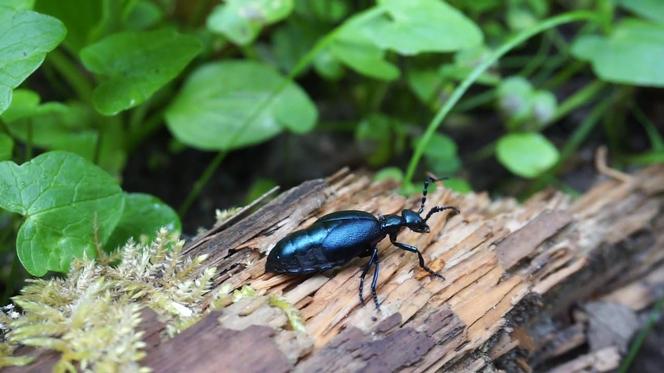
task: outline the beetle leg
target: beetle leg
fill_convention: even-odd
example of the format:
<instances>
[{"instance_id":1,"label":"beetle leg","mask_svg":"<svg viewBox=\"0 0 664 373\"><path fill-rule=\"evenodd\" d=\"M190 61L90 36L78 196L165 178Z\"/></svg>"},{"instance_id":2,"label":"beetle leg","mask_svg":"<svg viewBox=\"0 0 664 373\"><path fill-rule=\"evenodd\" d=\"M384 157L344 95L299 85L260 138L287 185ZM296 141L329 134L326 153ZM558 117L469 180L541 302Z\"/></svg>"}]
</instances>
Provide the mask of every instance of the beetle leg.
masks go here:
<instances>
[{"instance_id":1,"label":"beetle leg","mask_svg":"<svg viewBox=\"0 0 664 373\"><path fill-rule=\"evenodd\" d=\"M372 282L371 285L371 290L374 302L376 308L380 313L380 302L379 304L376 288L378 280L379 272L379 259L377 255L375 257L374 265L375 264ZM377 249L375 252L377 253Z\"/></svg>"},{"instance_id":2,"label":"beetle leg","mask_svg":"<svg viewBox=\"0 0 664 373\"><path fill-rule=\"evenodd\" d=\"M419 266L426 271L431 274L444 280L445 279L443 276L432 270L426 265L423 257L420 251L414 246L399 242L397 242L395 236L390 236L390 240L393 245L403 250L416 253L418 256L419 262Z\"/></svg>"},{"instance_id":3,"label":"beetle leg","mask_svg":"<svg viewBox=\"0 0 664 373\"><path fill-rule=\"evenodd\" d=\"M360 276L359 295L361 303L362 304L364 304L363 291L364 279L369 270L374 262L378 263L377 262L377 248L375 245L372 249L370 258L363 270Z\"/></svg>"}]
</instances>

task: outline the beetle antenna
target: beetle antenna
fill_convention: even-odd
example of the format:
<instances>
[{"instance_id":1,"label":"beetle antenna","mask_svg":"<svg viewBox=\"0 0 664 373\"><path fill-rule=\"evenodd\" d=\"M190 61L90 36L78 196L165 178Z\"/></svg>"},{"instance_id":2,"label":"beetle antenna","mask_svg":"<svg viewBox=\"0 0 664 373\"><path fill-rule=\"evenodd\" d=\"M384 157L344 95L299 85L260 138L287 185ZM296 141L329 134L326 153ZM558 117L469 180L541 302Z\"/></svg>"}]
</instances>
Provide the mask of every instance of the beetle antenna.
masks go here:
<instances>
[{"instance_id":1,"label":"beetle antenna","mask_svg":"<svg viewBox=\"0 0 664 373\"><path fill-rule=\"evenodd\" d=\"M424 185L422 194L421 203L420 207L418 211L418 215L422 214L424 210L425 205L427 197L429 183L449 179L446 177L438 178L433 174L429 172L426 177L424 181Z\"/></svg>"},{"instance_id":2,"label":"beetle antenna","mask_svg":"<svg viewBox=\"0 0 664 373\"><path fill-rule=\"evenodd\" d=\"M418 215L422 214L424 210L425 205L427 197L429 183L431 182L435 182L437 179L428 174L424 181L423 191L422 194L420 207L418 211Z\"/></svg>"},{"instance_id":3,"label":"beetle antenna","mask_svg":"<svg viewBox=\"0 0 664 373\"><path fill-rule=\"evenodd\" d=\"M451 206L434 206L427 214L426 218L424 220L425 224L429 218L434 214L445 210L453 210L455 215L456 214L460 214L460 210L458 208Z\"/></svg>"}]
</instances>

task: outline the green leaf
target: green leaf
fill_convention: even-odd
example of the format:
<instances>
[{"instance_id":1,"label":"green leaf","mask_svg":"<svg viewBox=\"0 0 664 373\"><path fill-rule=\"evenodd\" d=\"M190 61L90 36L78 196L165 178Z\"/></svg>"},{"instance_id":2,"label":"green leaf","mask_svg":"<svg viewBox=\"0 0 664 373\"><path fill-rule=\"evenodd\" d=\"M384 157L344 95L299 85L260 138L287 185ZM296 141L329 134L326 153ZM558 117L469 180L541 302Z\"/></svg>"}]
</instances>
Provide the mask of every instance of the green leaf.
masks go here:
<instances>
[{"instance_id":1,"label":"green leaf","mask_svg":"<svg viewBox=\"0 0 664 373\"><path fill-rule=\"evenodd\" d=\"M147 29L155 25L162 20L164 15L162 9L156 4L148 0L129 1L127 7L123 13L123 23L125 29L130 30L138 31Z\"/></svg>"},{"instance_id":2,"label":"green leaf","mask_svg":"<svg viewBox=\"0 0 664 373\"><path fill-rule=\"evenodd\" d=\"M97 157L99 166L116 175L122 168L126 159L126 154L124 148L124 134L122 128L114 123L99 122L98 115L87 105L81 103L73 102L65 105L57 102L40 104L40 97L34 92L22 89L16 89L14 99L7 111L0 116L7 124L8 129L14 137L24 142L30 142L37 147L50 150L63 150L75 153L91 161L94 161L98 141L101 141Z\"/></svg>"},{"instance_id":3,"label":"green leaf","mask_svg":"<svg viewBox=\"0 0 664 373\"><path fill-rule=\"evenodd\" d=\"M259 178L253 182L246 195L244 199L245 204L250 204L277 185L277 184L274 180L265 178Z\"/></svg>"},{"instance_id":4,"label":"green leaf","mask_svg":"<svg viewBox=\"0 0 664 373\"><path fill-rule=\"evenodd\" d=\"M451 178L444 181L444 186L449 189L453 190L460 193L468 193L473 191L472 186L466 180L458 178Z\"/></svg>"},{"instance_id":5,"label":"green leaf","mask_svg":"<svg viewBox=\"0 0 664 373\"><path fill-rule=\"evenodd\" d=\"M207 20L207 26L209 30L222 34L236 44L243 45L250 44L259 34L263 27L274 23L287 17L293 9L294 4L292 0L227 0L224 4L216 6Z\"/></svg>"},{"instance_id":6,"label":"green leaf","mask_svg":"<svg viewBox=\"0 0 664 373\"><path fill-rule=\"evenodd\" d=\"M136 193L127 193L125 196L125 207L121 218L111 236L104 246L108 249L112 250L122 246L131 238L138 242L148 242L154 239L158 230L164 227L171 232L178 233L181 231L181 224L178 215L173 209L156 197L148 194Z\"/></svg>"},{"instance_id":7,"label":"green leaf","mask_svg":"<svg viewBox=\"0 0 664 373\"><path fill-rule=\"evenodd\" d=\"M559 158L558 150L545 137L538 133L532 132L525 133L514 133L505 135L500 138L497 144L496 152L498 160L509 170L515 174L527 178L534 178L547 170L556 164Z\"/></svg>"},{"instance_id":8,"label":"green leaf","mask_svg":"<svg viewBox=\"0 0 664 373\"><path fill-rule=\"evenodd\" d=\"M510 130L528 129L535 130L539 128L553 118L557 107L557 101L555 96L551 92L543 90L535 90L532 86L529 81L518 76L505 79L499 85L497 90L499 107L508 119L507 126Z\"/></svg>"},{"instance_id":9,"label":"green leaf","mask_svg":"<svg viewBox=\"0 0 664 373\"><path fill-rule=\"evenodd\" d=\"M366 160L372 165L376 166L384 164L390 160L395 154L399 154L405 147L406 135L403 125L398 119L379 114L373 114L362 120L356 128L355 136L358 141L368 141L372 146Z\"/></svg>"},{"instance_id":10,"label":"green leaf","mask_svg":"<svg viewBox=\"0 0 664 373\"><path fill-rule=\"evenodd\" d=\"M48 52L54 49L65 37L66 31L63 24L57 19L28 10L15 10L11 8L0 6L0 113L4 112L11 103L12 91L40 66Z\"/></svg>"},{"instance_id":11,"label":"green leaf","mask_svg":"<svg viewBox=\"0 0 664 373\"><path fill-rule=\"evenodd\" d=\"M279 27L271 34L271 44L273 53L279 68L283 71L291 71L302 57L313 47L317 40L327 32L327 29L322 27L319 23L310 22L306 20L290 21Z\"/></svg>"},{"instance_id":12,"label":"green leaf","mask_svg":"<svg viewBox=\"0 0 664 373\"><path fill-rule=\"evenodd\" d=\"M101 84L95 88L92 101L99 112L106 115L113 115L119 112L139 105L148 99L160 88L176 77L201 50L201 44L197 38L193 36L180 34L172 30L160 30L143 32L127 32L115 34L83 49L81 53L82 62L91 71L103 78Z\"/></svg>"},{"instance_id":13,"label":"green leaf","mask_svg":"<svg viewBox=\"0 0 664 373\"><path fill-rule=\"evenodd\" d=\"M31 10L34 6L35 0L3 0L0 4L0 6L4 6L15 9L16 10Z\"/></svg>"},{"instance_id":14,"label":"green leaf","mask_svg":"<svg viewBox=\"0 0 664 373\"><path fill-rule=\"evenodd\" d=\"M20 166L10 161L0 162L0 208L23 215L25 219L18 232L16 245L19 259L29 273L39 277L50 271L67 272L72 258L86 256L92 258L96 257L97 247L107 240L122 215L124 204L124 197L122 191L113 178L104 171L77 155L64 152L50 152L41 155Z\"/></svg>"},{"instance_id":15,"label":"green leaf","mask_svg":"<svg viewBox=\"0 0 664 373\"><path fill-rule=\"evenodd\" d=\"M330 0L322 1L300 0L295 0L295 12L303 17L303 19L311 19L315 20L319 23L323 22L328 23L336 23L340 21L348 15L351 9L351 5L345 0Z\"/></svg>"},{"instance_id":16,"label":"green leaf","mask_svg":"<svg viewBox=\"0 0 664 373\"><path fill-rule=\"evenodd\" d=\"M369 43L358 41L339 39L334 42L330 49L331 54L352 69L361 74L378 79L385 80L393 80L399 77L399 70L396 66L385 60L385 52Z\"/></svg>"},{"instance_id":17,"label":"green leaf","mask_svg":"<svg viewBox=\"0 0 664 373\"><path fill-rule=\"evenodd\" d=\"M664 1L660 0L618 0L618 4L623 7L629 10L642 17L655 21L659 23L664 23Z\"/></svg>"},{"instance_id":18,"label":"green leaf","mask_svg":"<svg viewBox=\"0 0 664 373\"><path fill-rule=\"evenodd\" d=\"M64 41L64 45L72 51L77 52L83 47L95 39L97 30L100 26L104 10L104 1L98 0L36 0L35 9L41 13L47 14L56 18L63 22L67 30L67 35Z\"/></svg>"},{"instance_id":19,"label":"green leaf","mask_svg":"<svg viewBox=\"0 0 664 373\"><path fill-rule=\"evenodd\" d=\"M301 88L294 83L288 81L271 67L252 61L227 61L208 64L200 67L190 75L184 86L166 111L166 119L169 129L178 140L195 148L207 150L231 150L262 142L278 134L285 128L297 133L303 133L312 129L316 122L317 112L315 105ZM278 95L272 97L275 91L286 86ZM268 105L263 107L268 98L272 98Z\"/></svg>"},{"instance_id":20,"label":"green leaf","mask_svg":"<svg viewBox=\"0 0 664 373\"><path fill-rule=\"evenodd\" d=\"M469 19L460 12L444 2L437 0L381 0L379 4L387 10L387 14L373 19L358 26L357 32L370 40L379 48L393 50L404 55L412 55L425 52L448 52L478 46L482 41L482 35L480 29Z\"/></svg>"},{"instance_id":21,"label":"green leaf","mask_svg":"<svg viewBox=\"0 0 664 373\"><path fill-rule=\"evenodd\" d=\"M454 174L461 167L461 160L459 159L457 146L455 142L448 136L437 133L433 135L424 151L424 155L428 165L436 175L441 176ZM417 147L417 142L414 146Z\"/></svg>"},{"instance_id":22,"label":"green leaf","mask_svg":"<svg viewBox=\"0 0 664 373\"><path fill-rule=\"evenodd\" d=\"M608 37L593 35L584 35L577 39L572 46L572 54L580 59L590 61L596 75L605 80L611 82L644 86L664 87L664 70L661 63L664 59L664 24L657 24L635 19L630 19L620 22Z\"/></svg>"},{"instance_id":23,"label":"green leaf","mask_svg":"<svg viewBox=\"0 0 664 373\"><path fill-rule=\"evenodd\" d=\"M8 160L12 158L13 150L14 143L12 138L6 134L0 132L0 161Z\"/></svg>"},{"instance_id":24,"label":"green leaf","mask_svg":"<svg viewBox=\"0 0 664 373\"><path fill-rule=\"evenodd\" d=\"M356 128L355 137L360 142L370 142L372 146L371 152L367 156L367 162L371 165L375 166L384 164L391 158L392 152L392 148L395 144L392 134L392 130L393 124L388 117L381 115L374 115L362 120Z\"/></svg>"},{"instance_id":25,"label":"green leaf","mask_svg":"<svg viewBox=\"0 0 664 373\"><path fill-rule=\"evenodd\" d=\"M539 90L535 92L531 98L532 112L533 118L538 125L544 124L548 122L553 118L557 108L557 100L554 94L548 91Z\"/></svg>"},{"instance_id":26,"label":"green leaf","mask_svg":"<svg viewBox=\"0 0 664 373\"><path fill-rule=\"evenodd\" d=\"M374 176L374 181L381 181L392 180L396 182L401 182L403 179L403 173L400 168L394 167L386 167L377 172Z\"/></svg>"},{"instance_id":27,"label":"green leaf","mask_svg":"<svg viewBox=\"0 0 664 373\"><path fill-rule=\"evenodd\" d=\"M425 104L430 105L434 99L436 93L438 93L443 83L443 79L440 74L438 69L431 68L421 69L412 68L408 70L407 80L409 87L416 96Z\"/></svg>"}]
</instances>

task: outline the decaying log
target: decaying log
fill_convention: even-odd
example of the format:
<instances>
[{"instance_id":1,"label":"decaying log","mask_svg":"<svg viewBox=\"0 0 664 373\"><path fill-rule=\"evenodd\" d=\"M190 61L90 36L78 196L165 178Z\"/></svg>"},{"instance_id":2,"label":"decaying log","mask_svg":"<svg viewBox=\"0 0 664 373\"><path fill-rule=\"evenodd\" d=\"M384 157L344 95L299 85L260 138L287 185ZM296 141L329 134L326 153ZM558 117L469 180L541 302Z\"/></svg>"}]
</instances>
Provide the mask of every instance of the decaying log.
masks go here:
<instances>
[{"instance_id":1,"label":"decaying log","mask_svg":"<svg viewBox=\"0 0 664 373\"><path fill-rule=\"evenodd\" d=\"M626 180L605 180L576 200L555 192L540 193L521 205L510 199L491 201L486 194L459 195L441 187L430 195L428 205L454 205L462 210L461 215L431 218L431 234L401 233L400 240L420 247L433 270L441 270L447 280L432 278L418 268L415 255L393 248L387 239L379 245L381 267L378 290L383 312L378 314L370 302L362 306L358 298L359 272L366 259L357 259L341 269L307 277L264 274L265 255L277 241L295 229L306 227L318 217L335 210L358 209L380 214L396 213L416 205L419 197L404 198L397 193L395 183L371 181L369 177L343 171L327 179L308 182L285 192L253 213L205 234L186 247L190 255L208 254L208 265L219 267L216 285L237 288L249 284L261 295L240 301L206 316L202 321L173 338L150 343L144 364L158 371L292 371L301 372L394 371L566 371L608 371L617 367L633 332L640 324L639 314L664 294L664 167L653 167L636 173ZM283 312L271 306L268 297L279 294L299 310L307 333L292 331ZM627 324L614 329L615 323Z\"/></svg>"}]
</instances>

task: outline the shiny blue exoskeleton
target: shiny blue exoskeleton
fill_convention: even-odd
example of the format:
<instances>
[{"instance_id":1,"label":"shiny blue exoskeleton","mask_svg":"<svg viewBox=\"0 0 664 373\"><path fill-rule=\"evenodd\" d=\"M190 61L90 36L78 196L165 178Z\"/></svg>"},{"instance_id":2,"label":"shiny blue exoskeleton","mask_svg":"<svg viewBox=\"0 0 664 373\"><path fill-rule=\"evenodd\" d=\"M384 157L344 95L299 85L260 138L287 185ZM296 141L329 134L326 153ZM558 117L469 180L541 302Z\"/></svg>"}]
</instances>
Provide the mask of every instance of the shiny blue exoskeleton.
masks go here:
<instances>
[{"instance_id":1,"label":"shiny blue exoskeleton","mask_svg":"<svg viewBox=\"0 0 664 373\"><path fill-rule=\"evenodd\" d=\"M377 217L367 212L352 210L335 212L321 217L308 228L291 233L276 244L269 254L266 263L266 272L293 274L306 274L324 271L344 264L356 257L371 256L360 276L359 297L364 304L363 291L364 279L371 267L375 266L371 288L375 305L379 310L379 304L376 293L376 288L379 270L379 261L377 247L378 243L388 235L392 244L398 248L418 254L419 266L431 274L444 279L443 277L426 266L422 255L416 247L396 241L400 231L404 228L420 233L428 233L430 229L426 221L434 214L448 209L458 214L460 210L451 206L436 206L430 209L424 219L421 215L424 210L429 182L436 180L432 178L426 178L424 185L419 212L407 209L403 210L401 215L387 215Z\"/></svg>"}]
</instances>

